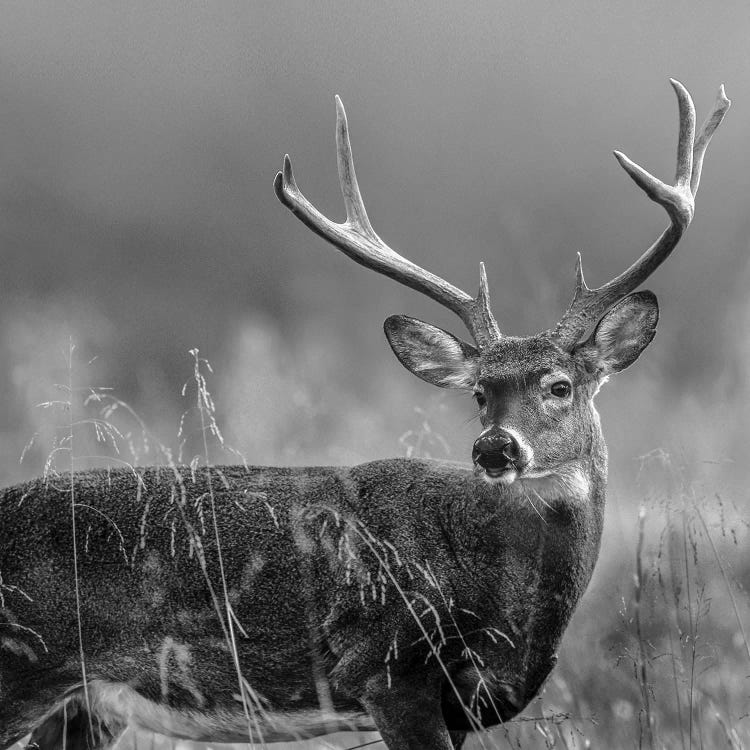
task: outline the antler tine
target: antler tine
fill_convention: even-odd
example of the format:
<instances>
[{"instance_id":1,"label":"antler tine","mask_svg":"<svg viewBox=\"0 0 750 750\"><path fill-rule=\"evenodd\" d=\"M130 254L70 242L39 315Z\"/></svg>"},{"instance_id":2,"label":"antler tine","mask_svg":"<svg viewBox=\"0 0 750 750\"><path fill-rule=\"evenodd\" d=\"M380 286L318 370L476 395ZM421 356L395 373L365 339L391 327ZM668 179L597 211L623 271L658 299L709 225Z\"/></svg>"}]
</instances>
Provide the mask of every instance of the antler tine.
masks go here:
<instances>
[{"instance_id":1,"label":"antler tine","mask_svg":"<svg viewBox=\"0 0 750 750\"><path fill-rule=\"evenodd\" d=\"M347 120L342 101L336 96L337 115L336 134L339 179L348 218L344 223L333 222L318 211L303 195L295 181L289 156L285 155L283 170L277 174L274 183L275 192L280 201L314 232L331 243L354 261L420 292L456 313L462 320L480 349L502 336L491 311L484 264L480 264L480 288L476 299L446 281L406 259L383 242L371 226L358 185L354 167Z\"/></svg>"},{"instance_id":2,"label":"antler tine","mask_svg":"<svg viewBox=\"0 0 750 750\"><path fill-rule=\"evenodd\" d=\"M694 196L698 188L705 152L712 135L723 119L731 103L726 96L722 84L712 111L696 138L695 131L695 111L691 97L683 85L676 80L670 79L678 99L679 117L679 132L675 186L663 183L619 151L613 152L619 163L649 198L664 207L671 220L670 225L647 251L624 272L599 288L590 289L585 284L579 255L576 272L577 281L574 297L568 309L551 334L563 348L572 348L589 327L609 308L644 282L670 254L691 222L694 211Z\"/></svg>"},{"instance_id":3,"label":"antler tine","mask_svg":"<svg viewBox=\"0 0 750 750\"><path fill-rule=\"evenodd\" d=\"M725 93L724 85L721 83L713 109L704 123L698 136L695 141L693 152L693 167L691 179L691 191L694 196L697 192L701 175L703 161L707 147L715 131L722 121L731 104Z\"/></svg>"},{"instance_id":4,"label":"antler tine","mask_svg":"<svg viewBox=\"0 0 750 750\"><path fill-rule=\"evenodd\" d=\"M347 119L343 104L339 96L335 94L336 112L336 134L338 175L347 215L347 223L357 228L364 234L375 240L379 240L370 223L359 188L355 172Z\"/></svg>"}]
</instances>

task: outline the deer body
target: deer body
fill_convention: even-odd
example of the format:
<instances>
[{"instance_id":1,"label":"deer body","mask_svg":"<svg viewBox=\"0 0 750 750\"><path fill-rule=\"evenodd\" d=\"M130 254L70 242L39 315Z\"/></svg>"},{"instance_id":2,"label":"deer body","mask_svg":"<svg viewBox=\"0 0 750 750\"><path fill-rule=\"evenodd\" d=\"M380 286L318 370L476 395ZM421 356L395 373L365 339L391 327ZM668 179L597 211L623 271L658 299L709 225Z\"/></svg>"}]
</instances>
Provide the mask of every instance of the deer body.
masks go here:
<instances>
[{"instance_id":1,"label":"deer body","mask_svg":"<svg viewBox=\"0 0 750 750\"><path fill-rule=\"evenodd\" d=\"M659 307L651 291L634 291L672 251L691 220L706 146L730 105L722 89L709 118L696 136L694 106L685 88L673 81L679 104L680 132L675 185L666 185L616 151L618 161L649 197L667 210L671 225L624 273L596 290L586 286L579 261L574 300L554 329L523 338L502 335L492 314L483 264L476 299L411 262L383 243L370 224L355 177L346 116L337 99L338 167L348 220L339 225L322 216L297 188L288 157L274 184L278 196L303 222L357 262L424 293L458 314L473 337L472 345L435 326L403 315L387 318L384 331L395 354L409 371L435 386L472 391L482 429L472 448L473 467L419 460L393 459L347 468L172 468L91 472L6 489L0 501L0 745L5 746L30 731L33 750L104 750L130 725L181 738L214 741L269 741L314 736L344 729L378 728L389 750L446 750L461 747L467 732L508 720L529 704L551 670L562 634L591 576L599 550L606 483L606 450L593 400L603 382L636 360L655 335Z\"/></svg>"},{"instance_id":2,"label":"deer body","mask_svg":"<svg viewBox=\"0 0 750 750\"><path fill-rule=\"evenodd\" d=\"M375 693L388 695L387 682L433 686L433 733L473 729L451 688L449 674L469 705L476 694L484 701L478 716L486 726L511 718L532 698L552 667L561 632L593 572L602 524L603 480L600 467L592 482L600 489L590 497L523 496L513 487L496 490L465 467L398 458L345 469L220 468L213 476L220 537L225 548L228 596L245 633L235 635L242 673L259 695L248 703L256 710L247 722L231 658L205 579L222 588L211 531L202 532L198 510L180 504L172 470L144 471L142 489L128 470L79 474L75 484L80 530L78 548L84 646L92 704L101 706L102 738L116 737L127 725L203 741L289 740L343 728L373 728L369 719L352 713ZM7 489L3 495L0 569L24 594L5 591L4 633L10 641L0 653L3 684L0 739L5 747L26 734L51 707L46 731L61 731L66 711L71 740L88 730L78 651L77 615L70 587L72 568L69 490L38 482ZM331 707L344 712L344 718L321 717L315 674L331 687ZM204 476L186 473L182 485L195 498L208 491ZM413 602L428 639L408 609L404 597ZM43 513L48 527L40 531L37 520ZM33 740L45 747L42 729Z\"/></svg>"}]
</instances>

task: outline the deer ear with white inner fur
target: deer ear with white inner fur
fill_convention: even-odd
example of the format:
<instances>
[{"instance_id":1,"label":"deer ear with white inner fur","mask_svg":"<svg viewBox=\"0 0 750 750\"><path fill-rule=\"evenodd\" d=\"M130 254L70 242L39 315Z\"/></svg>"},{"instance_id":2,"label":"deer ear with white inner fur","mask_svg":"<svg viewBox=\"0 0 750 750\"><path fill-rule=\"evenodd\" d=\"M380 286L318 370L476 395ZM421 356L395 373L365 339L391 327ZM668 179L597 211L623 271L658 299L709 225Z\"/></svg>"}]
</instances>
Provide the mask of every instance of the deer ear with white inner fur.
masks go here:
<instances>
[{"instance_id":1,"label":"deer ear with white inner fur","mask_svg":"<svg viewBox=\"0 0 750 750\"><path fill-rule=\"evenodd\" d=\"M384 330L390 345L400 362L412 373L429 383L446 388L471 388L475 383L478 369L479 353L474 347L438 327L407 316L395 315L387 318L384 324Z\"/></svg>"},{"instance_id":2,"label":"deer ear with white inner fur","mask_svg":"<svg viewBox=\"0 0 750 750\"><path fill-rule=\"evenodd\" d=\"M642 291L626 296L609 310L601 319L589 339L578 348L589 368L604 376L620 371L631 365L654 338L659 315L658 305L656 297L651 291Z\"/></svg>"}]
</instances>

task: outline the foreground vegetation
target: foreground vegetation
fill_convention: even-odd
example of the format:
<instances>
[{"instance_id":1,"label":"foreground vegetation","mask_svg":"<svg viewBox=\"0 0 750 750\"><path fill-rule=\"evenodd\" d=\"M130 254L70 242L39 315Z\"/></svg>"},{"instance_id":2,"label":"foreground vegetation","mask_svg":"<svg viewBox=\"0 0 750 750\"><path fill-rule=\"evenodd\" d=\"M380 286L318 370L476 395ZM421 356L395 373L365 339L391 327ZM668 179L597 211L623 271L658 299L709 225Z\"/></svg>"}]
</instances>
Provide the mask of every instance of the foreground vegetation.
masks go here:
<instances>
[{"instance_id":1,"label":"foreground vegetation","mask_svg":"<svg viewBox=\"0 0 750 750\"><path fill-rule=\"evenodd\" d=\"M559 655L559 662L542 692L519 718L465 743L467 748L679 748L750 748L750 557L747 553L750 525L738 501L707 491L685 477L689 474L672 456L659 451L642 458L631 498L615 498L617 513L611 508L596 575L568 630ZM40 405L51 414L51 433L33 439L52 443L43 471L79 470L80 462L157 463L187 462L197 469L216 460L242 462L223 440L206 378L211 368L193 351L193 375L183 391L190 402L181 420L174 452L154 438L140 418L106 389L76 386L74 375L75 350L71 344L68 354L69 383L57 387L63 395ZM420 411L416 427L401 440L406 455L439 454L447 449L446 441L432 430L428 417ZM385 747L374 732L366 735L338 735L314 741L268 745L279 749ZM130 734L120 741L118 748L198 748L204 746Z\"/></svg>"}]
</instances>

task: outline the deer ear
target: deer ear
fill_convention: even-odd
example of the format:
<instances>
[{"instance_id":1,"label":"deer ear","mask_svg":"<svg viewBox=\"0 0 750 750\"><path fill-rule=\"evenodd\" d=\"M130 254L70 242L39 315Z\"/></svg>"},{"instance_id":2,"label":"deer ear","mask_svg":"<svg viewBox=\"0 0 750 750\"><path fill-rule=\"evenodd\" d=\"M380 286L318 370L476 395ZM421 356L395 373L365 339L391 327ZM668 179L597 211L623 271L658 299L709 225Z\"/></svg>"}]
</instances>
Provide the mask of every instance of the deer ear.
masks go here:
<instances>
[{"instance_id":1,"label":"deer ear","mask_svg":"<svg viewBox=\"0 0 750 750\"><path fill-rule=\"evenodd\" d=\"M655 295L649 291L643 291L626 296L606 313L599 322L589 339L584 343L579 348L588 366L603 376L623 370L634 362L654 337L659 316L658 303Z\"/></svg>"},{"instance_id":2,"label":"deer ear","mask_svg":"<svg viewBox=\"0 0 750 750\"><path fill-rule=\"evenodd\" d=\"M390 345L400 362L412 373L429 383L446 388L471 388L475 383L478 370L479 352L473 347L438 327L407 316L396 315L387 318L384 324L384 330Z\"/></svg>"}]
</instances>

